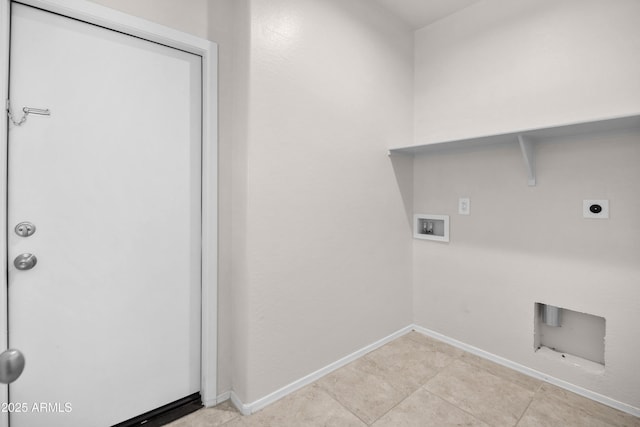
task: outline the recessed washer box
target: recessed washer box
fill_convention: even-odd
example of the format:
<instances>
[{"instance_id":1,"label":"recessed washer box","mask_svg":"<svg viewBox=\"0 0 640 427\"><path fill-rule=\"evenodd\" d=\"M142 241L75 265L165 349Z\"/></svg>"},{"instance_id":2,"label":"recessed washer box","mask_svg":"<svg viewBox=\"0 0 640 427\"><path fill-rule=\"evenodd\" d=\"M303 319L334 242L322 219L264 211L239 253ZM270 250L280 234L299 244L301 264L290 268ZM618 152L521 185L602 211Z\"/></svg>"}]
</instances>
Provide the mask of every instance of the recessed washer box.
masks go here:
<instances>
[{"instance_id":1,"label":"recessed washer box","mask_svg":"<svg viewBox=\"0 0 640 427\"><path fill-rule=\"evenodd\" d=\"M413 234L414 238L444 242L449 242L449 215L423 214L414 214L414 223Z\"/></svg>"},{"instance_id":2,"label":"recessed washer box","mask_svg":"<svg viewBox=\"0 0 640 427\"><path fill-rule=\"evenodd\" d=\"M563 360L577 367L582 366L590 370L598 366L605 368L606 321L604 317L541 303L534 303L534 351L542 354L553 355L559 360Z\"/></svg>"}]
</instances>

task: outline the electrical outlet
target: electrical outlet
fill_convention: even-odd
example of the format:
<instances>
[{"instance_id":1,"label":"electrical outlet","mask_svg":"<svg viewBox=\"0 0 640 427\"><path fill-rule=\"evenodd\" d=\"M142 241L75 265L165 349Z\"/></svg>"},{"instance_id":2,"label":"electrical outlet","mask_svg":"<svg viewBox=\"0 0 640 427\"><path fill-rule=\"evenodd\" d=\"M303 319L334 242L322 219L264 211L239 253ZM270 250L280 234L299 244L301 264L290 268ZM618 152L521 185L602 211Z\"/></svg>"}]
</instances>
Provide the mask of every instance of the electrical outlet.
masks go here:
<instances>
[{"instance_id":1,"label":"electrical outlet","mask_svg":"<svg viewBox=\"0 0 640 427\"><path fill-rule=\"evenodd\" d=\"M593 219L609 219L609 200L583 200L583 217Z\"/></svg>"},{"instance_id":2,"label":"electrical outlet","mask_svg":"<svg viewBox=\"0 0 640 427\"><path fill-rule=\"evenodd\" d=\"M468 198L459 198L458 213L461 215L470 215L470 199Z\"/></svg>"}]
</instances>

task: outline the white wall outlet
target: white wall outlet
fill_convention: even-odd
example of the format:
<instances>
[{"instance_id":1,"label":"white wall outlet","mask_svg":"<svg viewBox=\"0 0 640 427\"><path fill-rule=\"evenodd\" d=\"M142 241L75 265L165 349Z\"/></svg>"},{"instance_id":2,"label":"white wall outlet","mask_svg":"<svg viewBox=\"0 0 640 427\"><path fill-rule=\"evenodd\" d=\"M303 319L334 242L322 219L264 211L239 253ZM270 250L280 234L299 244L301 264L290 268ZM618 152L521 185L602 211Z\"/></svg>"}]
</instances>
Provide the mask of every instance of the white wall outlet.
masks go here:
<instances>
[{"instance_id":1,"label":"white wall outlet","mask_svg":"<svg viewBox=\"0 0 640 427\"><path fill-rule=\"evenodd\" d=\"M600 219L609 219L609 200L583 200L583 218Z\"/></svg>"},{"instance_id":2,"label":"white wall outlet","mask_svg":"<svg viewBox=\"0 0 640 427\"><path fill-rule=\"evenodd\" d=\"M470 215L470 199L468 198L459 198L458 211L459 215Z\"/></svg>"}]
</instances>

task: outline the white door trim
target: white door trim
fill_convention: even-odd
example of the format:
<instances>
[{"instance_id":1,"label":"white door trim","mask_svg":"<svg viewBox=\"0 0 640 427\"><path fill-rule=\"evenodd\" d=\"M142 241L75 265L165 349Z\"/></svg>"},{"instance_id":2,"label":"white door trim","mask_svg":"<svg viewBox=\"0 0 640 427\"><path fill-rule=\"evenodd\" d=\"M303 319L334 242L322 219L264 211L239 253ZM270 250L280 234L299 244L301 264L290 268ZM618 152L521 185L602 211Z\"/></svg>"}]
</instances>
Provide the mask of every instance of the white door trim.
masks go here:
<instances>
[{"instance_id":1,"label":"white door trim","mask_svg":"<svg viewBox=\"0 0 640 427\"><path fill-rule=\"evenodd\" d=\"M21 3L142 38L199 55L203 57L202 112L203 139L202 144L202 329L201 392L203 403L207 406L215 405L217 396L217 181L217 66L217 44L204 39L110 9L85 0L18 0ZM9 93L10 0L0 0L0 99L4 115L4 105ZM0 224L6 224L7 164L7 118L3 116L0 123ZM8 346L7 303L7 272L5 263L0 261L0 353ZM6 244L7 240L6 227L0 225L0 259L7 260ZM9 388L4 386L0 388L0 402L7 402ZM8 426L8 416L3 412L0 416L0 427Z\"/></svg>"}]
</instances>

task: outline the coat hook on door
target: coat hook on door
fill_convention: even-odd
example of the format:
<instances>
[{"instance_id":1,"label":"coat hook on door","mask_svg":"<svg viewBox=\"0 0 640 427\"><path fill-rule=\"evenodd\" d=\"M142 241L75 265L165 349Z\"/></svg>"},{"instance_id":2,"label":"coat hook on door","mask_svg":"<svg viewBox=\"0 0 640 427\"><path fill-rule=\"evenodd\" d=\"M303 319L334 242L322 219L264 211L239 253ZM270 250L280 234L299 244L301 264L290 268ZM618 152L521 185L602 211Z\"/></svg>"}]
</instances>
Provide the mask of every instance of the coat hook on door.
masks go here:
<instances>
[{"instance_id":1,"label":"coat hook on door","mask_svg":"<svg viewBox=\"0 0 640 427\"><path fill-rule=\"evenodd\" d=\"M6 108L7 114L12 123L16 126L20 126L25 123L29 114L43 115L48 116L51 114L49 109L43 109L28 107L23 107L22 111L24 113L21 119L17 121L14 118L10 105L10 100L7 100L6 104Z\"/></svg>"}]
</instances>

